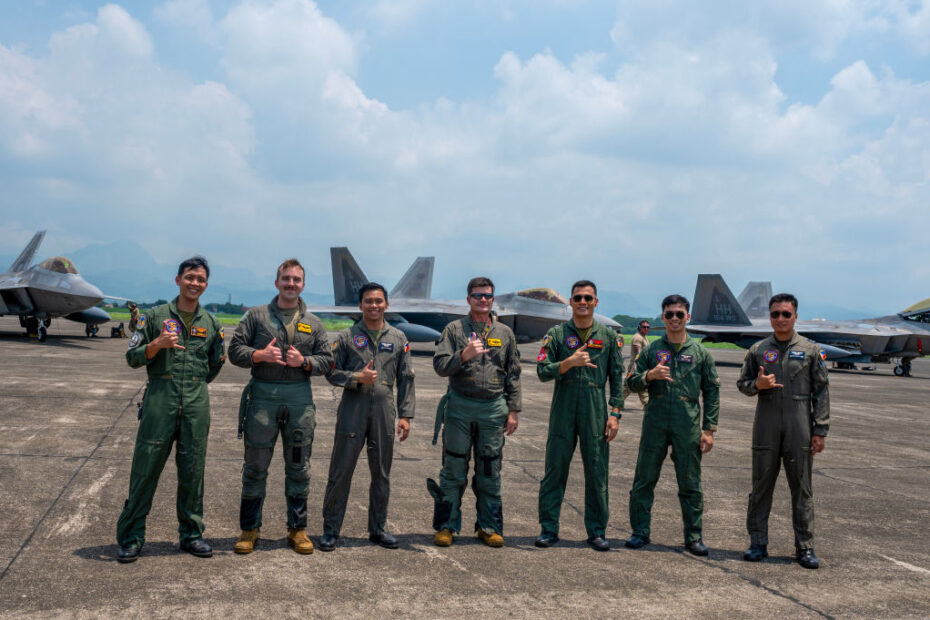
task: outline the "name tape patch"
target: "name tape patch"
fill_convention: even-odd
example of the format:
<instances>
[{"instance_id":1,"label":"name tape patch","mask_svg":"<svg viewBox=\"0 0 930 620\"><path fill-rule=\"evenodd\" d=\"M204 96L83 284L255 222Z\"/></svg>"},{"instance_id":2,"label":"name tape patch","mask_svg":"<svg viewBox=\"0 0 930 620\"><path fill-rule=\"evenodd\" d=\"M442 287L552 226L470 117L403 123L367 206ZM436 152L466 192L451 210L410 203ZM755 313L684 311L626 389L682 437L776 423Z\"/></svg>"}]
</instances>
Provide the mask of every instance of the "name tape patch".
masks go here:
<instances>
[{"instance_id":1,"label":"name tape patch","mask_svg":"<svg viewBox=\"0 0 930 620\"><path fill-rule=\"evenodd\" d=\"M207 338L207 328L203 327L192 326L190 330L190 336L194 337L203 338Z\"/></svg>"},{"instance_id":2,"label":"name tape patch","mask_svg":"<svg viewBox=\"0 0 930 620\"><path fill-rule=\"evenodd\" d=\"M603 347L603 340L597 339L588 339L586 343L587 348L602 349Z\"/></svg>"},{"instance_id":3,"label":"name tape patch","mask_svg":"<svg viewBox=\"0 0 930 620\"><path fill-rule=\"evenodd\" d=\"M502 343L501 339L495 338L489 338L487 341L487 345L491 347L501 347Z\"/></svg>"},{"instance_id":4,"label":"name tape patch","mask_svg":"<svg viewBox=\"0 0 930 620\"><path fill-rule=\"evenodd\" d=\"M789 351L789 359L805 359L805 351L799 351L791 350L793 351Z\"/></svg>"},{"instance_id":5,"label":"name tape patch","mask_svg":"<svg viewBox=\"0 0 930 620\"><path fill-rule=\"evenodd\" d=\"M379 350L382 351L393 352L394 348L394 344L392 343L380 342L379 345Z\"/></svg>"},{"instance_id":6,"label":"name tape patch","mask_svg":"<svg viewBox=\"0 0 930 620\"><path fill-rule=\"evenodd\" d=\"M689 354L679 354L678 359L679 362L688 363L692 363L693 361L693 355Z\"/></svg>"},{"instance_id":7,"label":"name tape patch","mask_svg":"<svg viewBox=\"0 0 930 620\"><path fill-rule=\"evenodd\" d=\"M312 327L309 325L304 323L298 322L297 325L297 330L300 332L309 334L312 333Z\"/></svg>"}]
</instances>

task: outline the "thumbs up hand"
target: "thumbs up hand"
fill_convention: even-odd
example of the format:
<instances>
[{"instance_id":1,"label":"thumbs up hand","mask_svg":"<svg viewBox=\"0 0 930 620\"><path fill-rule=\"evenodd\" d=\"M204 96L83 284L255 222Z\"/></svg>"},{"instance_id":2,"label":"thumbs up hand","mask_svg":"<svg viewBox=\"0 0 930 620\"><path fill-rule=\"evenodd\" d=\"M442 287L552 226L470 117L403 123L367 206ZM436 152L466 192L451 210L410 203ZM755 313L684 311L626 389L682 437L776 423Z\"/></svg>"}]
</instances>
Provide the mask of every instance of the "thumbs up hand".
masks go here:
<instances>
[{"instance_id":1,"label":"thumbs up hand","mask_svg":"<svg viewBox=\"0 0 930 620\"><path fill-rule=\"evenodd\" d=\"M776 383L775 373L766 375L764 366L760 366L759 369L756 384L757 389L763 390L783 387L784 384Z\"/></svg>"},{"instance_id":2,"label":"thumbs up hand","mask_svg":"<svg viewBox=\"0 0 930 620\"><path fill-rule=\"evenodd\" d=\"M372 385L376 382L378 373L374 368L373 359L358 373L357 381L359 384Z\"/></svg>"},{"instance_id":3,"label":"thumbs up hand","mask_svg":"<svg viewBox=\"0 0 930 620\"><path fill-rule=\"evenodd\" d=\"M647 381L660 380L668 381L670 383L674 383L674 381L671 377L670 369L666 366L664 362L659 362L658 365L651 369L646 374Z\"/></svg>"}]
</instances>

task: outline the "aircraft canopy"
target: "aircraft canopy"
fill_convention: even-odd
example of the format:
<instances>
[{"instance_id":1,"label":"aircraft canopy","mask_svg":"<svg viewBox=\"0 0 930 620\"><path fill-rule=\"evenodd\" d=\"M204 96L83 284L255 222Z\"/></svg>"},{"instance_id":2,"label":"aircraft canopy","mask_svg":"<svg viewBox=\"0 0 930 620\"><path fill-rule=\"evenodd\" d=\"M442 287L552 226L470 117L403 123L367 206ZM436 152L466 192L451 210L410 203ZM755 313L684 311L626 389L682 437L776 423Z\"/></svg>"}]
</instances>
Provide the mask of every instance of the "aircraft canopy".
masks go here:
<instances>
[{"instance_id":1,"label":"aircraft canopy","mask_svg":"<svg viewBox=\"0 0 930 620\"><path fill-rule=\"evenodd\" d=\"M51 271L64 274L79 274L73 263L67 258L58 256L46 259L39 264L39 267Z\"/></svg>"},{"instance_id":2,"label":"aircraft canopy","mask_svg":"<svg viewBox=\"0 0 930 620\"><path fill-rule=\"evenodd\" d=\"M517 292L518 296L532 299L565 305L568 305L568 300L563 297L553 289L549 288L533 288L522 290Z\"/></svg>"}]
</instances>

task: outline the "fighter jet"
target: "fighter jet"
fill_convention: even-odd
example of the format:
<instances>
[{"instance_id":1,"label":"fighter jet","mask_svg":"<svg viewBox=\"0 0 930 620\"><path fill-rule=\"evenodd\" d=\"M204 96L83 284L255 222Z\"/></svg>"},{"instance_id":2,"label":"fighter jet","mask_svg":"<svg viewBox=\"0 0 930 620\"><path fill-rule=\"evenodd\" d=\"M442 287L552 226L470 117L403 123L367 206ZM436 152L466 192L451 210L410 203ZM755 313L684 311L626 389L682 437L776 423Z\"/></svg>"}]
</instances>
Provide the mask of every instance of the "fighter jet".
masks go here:
<instances>
[{"instance_id":1,"label":"fighter jet","mask_svg":"<svg viewBox=\"0 0 930 620\"><path fill-rule=\"evenodd\" d=\"M402 331L412 342L432 342L438 340L445 325L468 314L469 308L463 296L463 300L430 300L434 257L418 257L389 294L390 306L385 316L387 321ZM519 340L524 342L541 339L550 328L571 318L571 310L567 300L554 290L547 288L534 288L511 293L496 294L494 308L499 320L511 328ZM333 247L331 253L335 306L322 306L311 308L312 312L333 314L358 320L362 315L358 307L358 290L368 280L347 247ZM602 315L595 315L596 320L619 331L622 326L614 320Z\"/></svg>"},{"instance_id":2,"label":"fighter jet","mask_svg":"<svg viewBox=\"0 0 930 620\"><path fill-rule=\"evenodd\" d=\"M110 316L96 305L106 297L98 288L84 280L70 260L60 256L49 258L36 265L30 265L46 231L36 233L6 273L0 274L0 315L18 315L22 326L31 334L35 334L40 342L47 340L47 331L52 319L61 317L85 324L85 333L89 336L97 331L97 325L110 320Z\"/></svg>"},{"instance_id":3,"label":"fighter jet","mask_svg":"<svg viewBox=\"0 0 930 620\"><path fill-rule=\"evenodd\" d=\"M795 328L798 333L818 343L825 359L835 361L841 367L850 367L855 363L885 362L896 361L894 375L909 376L912 358L925 355L923 340L930 342L930 298L893 315L861 320L830 321L819 319L798 321ZM768 299L765 299L765 315L750 317L742 304L736 300L721 276L717 274L700 274L697 280L689 332L705 336L704 340L712 342L729 342L745 348L773 332L767 315ZM770 296L771 286L766 291L759 288L769 283L751 283L739 298L754 309L760 293ZM752 285L756 285L754 291L747 292Z\"/></svg>"}]
</instances>

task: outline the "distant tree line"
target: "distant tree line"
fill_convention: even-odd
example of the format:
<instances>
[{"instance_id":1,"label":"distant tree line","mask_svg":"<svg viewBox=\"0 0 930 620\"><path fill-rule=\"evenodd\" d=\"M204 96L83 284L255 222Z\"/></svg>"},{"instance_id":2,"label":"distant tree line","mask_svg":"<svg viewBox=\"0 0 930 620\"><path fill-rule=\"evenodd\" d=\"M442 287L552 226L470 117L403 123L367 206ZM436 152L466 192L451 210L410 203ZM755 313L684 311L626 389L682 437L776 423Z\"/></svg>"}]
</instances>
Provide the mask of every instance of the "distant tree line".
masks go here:
<instances>
[{"instance_id":1,"label":"distant tree line","mask_svg":"<svg viewBox=\"0 0 930 620\"><path fill-rule=\"evenodd\" d=\"M651 327L650 331L653 335L664 332L665 329L661 317L656 317L652 318L646 317L638 317L622 314L618 314L611 317L616 321L623 325L621 332L623 334L632 334L636 333L639 323L644 320L649 321Z\"/></svg>"}]
</instances>

